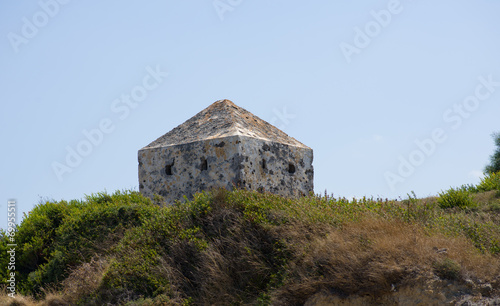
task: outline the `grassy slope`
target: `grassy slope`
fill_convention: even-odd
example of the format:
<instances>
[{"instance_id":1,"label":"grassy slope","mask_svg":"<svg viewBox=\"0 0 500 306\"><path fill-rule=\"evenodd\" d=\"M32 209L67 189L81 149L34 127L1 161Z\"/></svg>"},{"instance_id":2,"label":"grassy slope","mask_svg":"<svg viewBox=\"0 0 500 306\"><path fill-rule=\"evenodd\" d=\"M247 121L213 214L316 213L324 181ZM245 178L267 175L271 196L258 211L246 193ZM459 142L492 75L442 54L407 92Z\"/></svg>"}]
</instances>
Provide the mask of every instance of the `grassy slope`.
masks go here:
<instances>
[{"instance_id":1,"label":"grassy slope","mask_svg":"<svg viewBox=\"0 0 500 306\"><path fill-rule=\"evenodd\" d=\"M364 299L360 303L390 303L427 296L429 302L449 300L461 290L462 294L500 296L500 175L489 177L477 186L465 186L444 192L437 198L417 199L414 195L403 201L394 201L369 199L351 200L326 196L310 196L295 200L282 198L275 195L244 191L215 191L196 195L193 201L169 207L161 207L136 192L117 192L112 195L101 193L88 196L85 201L49 202L36 206L19 227L16 234L17 249L16 260L18 288L25 296L16 298L20 304L99 305L106 303L121 305L220 304L254 304L295 305L339 299ZM0 277L6 279L6 236L3 232L0 244ZM12 301L4 295L0 300L3 305Z\"/></svg>"}]
</instances>

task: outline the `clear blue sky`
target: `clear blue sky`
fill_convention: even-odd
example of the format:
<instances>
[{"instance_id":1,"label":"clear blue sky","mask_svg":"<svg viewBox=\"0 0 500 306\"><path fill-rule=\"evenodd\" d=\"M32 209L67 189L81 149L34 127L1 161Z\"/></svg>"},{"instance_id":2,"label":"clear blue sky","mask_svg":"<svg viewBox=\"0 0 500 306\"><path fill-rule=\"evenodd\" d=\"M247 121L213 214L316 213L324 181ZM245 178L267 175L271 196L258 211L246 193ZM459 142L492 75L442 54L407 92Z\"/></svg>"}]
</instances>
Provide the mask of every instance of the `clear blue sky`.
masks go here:
<instances>
[{"instance_id":1,"label":"clear blue sky","mask_svg":"<svg viewBox=\"0 0 500 306\"><path fill-rule=\"evenodd\" d=\"M226 98L285 131L314 150L315 191L322 194L325 189L338 196L405 197L412 189L420 197L434 195L448 187L477 182L494 149L491 133L499 130L500 100L500 1L494 1L298 1L292 0L256 1L243 0L145 1L96 1L42 0L38 1L5 1L0 4L0 85L1 113L0 216L6 215L7 199L16 198L19 210L27 212L42 199L81 199L85 194L122 189L137 189L137 151L217 100ZM85 156L67 158L72 150ZM6 219L1 217L0 227L6 228Z\"/></svg>"}]
</instances>

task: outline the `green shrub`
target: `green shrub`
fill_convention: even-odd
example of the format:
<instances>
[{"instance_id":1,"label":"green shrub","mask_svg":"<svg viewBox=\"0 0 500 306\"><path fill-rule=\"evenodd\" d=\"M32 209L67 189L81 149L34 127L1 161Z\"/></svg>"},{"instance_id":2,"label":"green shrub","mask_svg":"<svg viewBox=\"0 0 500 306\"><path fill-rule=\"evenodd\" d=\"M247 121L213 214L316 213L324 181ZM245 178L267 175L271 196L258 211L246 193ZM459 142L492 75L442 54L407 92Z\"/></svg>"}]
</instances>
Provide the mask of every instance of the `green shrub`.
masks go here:
<instances>
[{"instance_id":1,"label":"green shrub","mask_svg":"<svg viewBox=\"0 0 500 306\"><path fill-rule=\"evenodd\" d=\"M18 245L18 256L16 264L16 269L20 276L19 289L23 292L33 292L39 289L39 285L35 288L30 286L32 280L40 279L41 271L47 269L47 264L53 257L55 250L55 244L57 237L56 233L59 228L66 220L71 213L74 206L65 201L51 202L41 203L33 208L33 209L17 228L16 237L16 242ZM35 275L28 274L35 272L36 270L40 271Z\"/></svg>"},{"instance_id":2,"label":"green shrub","mask_svg":"<svg viewBox=\"0 0 500 306\"><path fill-rule=\"evenodd\" d=\"M8 246L9 242L7 232L2 229L0 229L0 282L2 283L6 283L10 272L7 267L8 267L9 259L10 259L9 255L10 254L6 252L9 250Z\"/></svg>"},{"instance_id":3,"label":"green shrub","mask_svg":"<svg viewBox=\"0 0 500 306\"><path fill-rule=\"evenodd\" d=\"M43 288L61 281L67 276L68 270L83 262L88 261L91 257L117 243L121 238L125 229L141 223L141 219L146 219L160 208L152 203L137 192L122 192L118 191L111 195L100 193L91 195L86 197L85 201L65 201L40 203L27 215L17 229L16 238L19 250L16 268L20 276L19 288L21 292L39 294Z\"/></svg>"},{"instance_id":4,"label":"green shrub","mask_svg":"<svg viewBox=\"0 0 500 306\"><path fill-rule=\"evenodd\" d=\"M492 134L496 147L494 154L490 156L490 164L488 164L485 168L485 172L488 174L492 174L496 172L500 172L500 133L498 132Z\"/></svg>"},{"instance_id":5,"label":"green shrub","mask_svg":"<svg viewBox=\"0 0 500 306\"><path fill-rule=\"evenodd\" d=\"M480 182L476 187L479 192L483 192L493 190L500 190L500 172L496 172L496 173L487 174L484 178L482 178Z\"/></svg>"},{"instance_id":6,"label":"green shrub","mask_svg":"<svg viewBox=\"0 0 500 306\"><path fill-rule=\"evenodd\" d=\"M470 184L465 184L461 186L460 189L471 193L476 193L480 191L478 190L476 185Z\"/></svg>"},{"instance_id":7,"label":"green shrub","mask_svg":"<svg viewBox=\"0 0 500 306\"><path fill-rule=\"evenodd\" d=\"M440 208L451 208L455 207L464 208L471 208L476 206L471 196L469 191L468 191L463 188L458 188L456 189L452 188L447 191L439 193L439 197L438 201Z\"/></svg>"},{"instance_id":8,"label":"green shrub","mask_svg":"<svg viewBox=\"0 0 500 306\"><path fill-rule=\"evenodd\" d=\"M448 258L445 258L445 259L437 261L433 264L433 268L436 275L443 279L454 280L455 280L459 279L461 268L459 264L452 260Z\"/></svg>"}]
</instances>

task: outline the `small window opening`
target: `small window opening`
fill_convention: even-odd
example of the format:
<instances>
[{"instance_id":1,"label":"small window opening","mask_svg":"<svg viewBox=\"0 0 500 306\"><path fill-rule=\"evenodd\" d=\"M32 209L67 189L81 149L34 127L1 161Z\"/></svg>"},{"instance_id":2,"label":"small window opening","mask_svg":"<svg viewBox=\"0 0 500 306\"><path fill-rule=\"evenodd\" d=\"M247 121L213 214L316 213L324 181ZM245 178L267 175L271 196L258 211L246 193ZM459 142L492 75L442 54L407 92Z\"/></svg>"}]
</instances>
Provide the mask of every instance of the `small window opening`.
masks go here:
<instances>
[{"instance_id":1,"label":"small window opening","mask_svg":"<svg viewBox=\"0 0 500 306\"><path fill-rule=\"evenodd\" d=\"M264 159L262 159L262 168L265 169L266 169L266 160Z\"/></svg>"},{"instance_id":2,"label":"small window opening","mask_svg":"<svg viewBox=\"0 0 500 306\"><path fill-rule=\"evenodd\" d=\"M296 170L294 165L291 163L289 163L288 168L288 172L291 174L295 173Z\"/></svg>"},{"instance_id":3,"label":"small window opening","mask_svg":"<svg viewBox=\"0 0 500 306\"><path fill-rule=\"evenodd\" d=\"M169 164L165 166L165 171L166 175L172 175L172 164Z\"/></svg>"},{"instance_id":4,"label":"small window opening","mask_svg":"<svg viewBox=\"0 0 500 306\"><path fill-rule=\"evenodd\" d=\"M208 164L206 159L204 158L202 158L201 163L201 170L203 171L208 169Z\"/></svg>"}]
</instances>

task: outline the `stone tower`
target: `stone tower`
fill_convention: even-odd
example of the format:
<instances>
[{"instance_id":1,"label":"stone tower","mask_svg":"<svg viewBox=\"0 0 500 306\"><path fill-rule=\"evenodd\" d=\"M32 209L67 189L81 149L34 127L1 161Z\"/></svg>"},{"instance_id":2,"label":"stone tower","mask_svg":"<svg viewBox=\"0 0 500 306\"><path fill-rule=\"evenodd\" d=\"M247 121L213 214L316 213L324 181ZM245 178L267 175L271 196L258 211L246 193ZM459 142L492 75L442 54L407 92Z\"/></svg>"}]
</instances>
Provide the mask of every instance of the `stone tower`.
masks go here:
<instances>
[{"instance_id":1,"label":"stone tower","mask_svg":"<svg viewBox=\"0 0 500 306\"><path fill-rule=\"evenodd\" d=\"M167 203L172 203L185 195L191 198L194 193L214 187L223 187L229 190L237 187L295 197L313 192L313 150L265 121L227 100L221 100L214 103L185 122L138 151L139 188L142 194L151 198L155 193L163 196Z\"/></svg>"}]
</instances>

